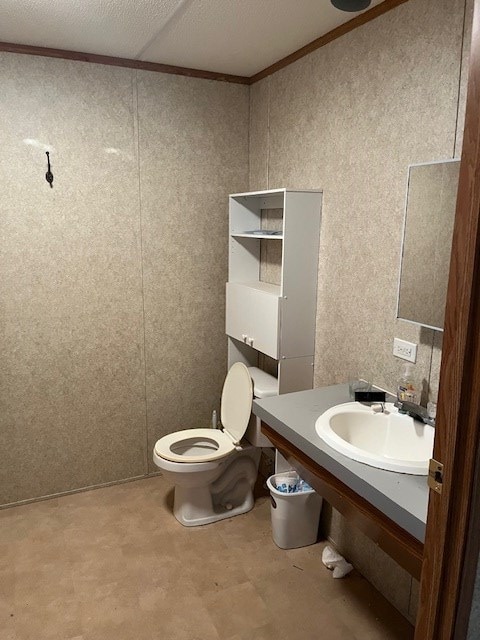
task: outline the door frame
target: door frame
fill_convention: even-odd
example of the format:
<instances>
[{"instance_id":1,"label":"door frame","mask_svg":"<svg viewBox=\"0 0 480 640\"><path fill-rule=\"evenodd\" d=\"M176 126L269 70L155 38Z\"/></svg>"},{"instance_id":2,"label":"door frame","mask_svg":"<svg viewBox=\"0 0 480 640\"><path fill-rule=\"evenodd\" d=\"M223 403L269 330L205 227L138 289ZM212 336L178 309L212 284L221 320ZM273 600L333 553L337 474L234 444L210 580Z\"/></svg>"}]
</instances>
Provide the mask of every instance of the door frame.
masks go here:
<instances>
[{"instance_id":1,"label":"door frame","mask_svg":"<svg viewBox=\"0 0 480 640\"><path fill-rule=\"evenodd\" d=\"M468 81L464 134L447 296L438 403L436 434L433 457L444 465L443 489L441 495L430 490L425 546L420 588L420 603L414 640L462 640L467 637L468 623L480 542L480 536L476 533L480 519L480 492L478 475L480 430L480 0L474 0L474 10Z\"/></svg>"}]
</instances>

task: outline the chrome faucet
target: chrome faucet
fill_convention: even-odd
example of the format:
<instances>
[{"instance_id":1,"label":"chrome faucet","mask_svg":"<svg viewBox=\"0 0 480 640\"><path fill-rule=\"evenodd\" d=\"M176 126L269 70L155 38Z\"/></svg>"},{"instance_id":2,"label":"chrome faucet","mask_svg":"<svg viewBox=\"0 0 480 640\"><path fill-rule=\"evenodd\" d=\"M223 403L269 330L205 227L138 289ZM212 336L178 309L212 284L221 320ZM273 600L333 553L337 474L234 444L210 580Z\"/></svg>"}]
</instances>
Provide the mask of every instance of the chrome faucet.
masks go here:
<instances>
[{"instance_id":1,"label":"chrome faucet","mask_svg":"<svg viewBox=\"0 0 480 640\"><path fill-rule=\"evenodd\" d=\"M406 414L413 418L421 421L426 424L435 427L435 418L431 418L428 414L426 409L420 405L406 401L401 401L398 408L399 413Z\"/></svg>"},{"instance_id":2,"label":"chrome faucet","mask_svg":"<svg viewBox=\"0 0 480 640\"><path fill-rule=\"evenodd\" d=\"M371 408L374 413L386 413L386 403L382 401L383 402L375 402L370 404Z\"/></svg>"}]
</instances>

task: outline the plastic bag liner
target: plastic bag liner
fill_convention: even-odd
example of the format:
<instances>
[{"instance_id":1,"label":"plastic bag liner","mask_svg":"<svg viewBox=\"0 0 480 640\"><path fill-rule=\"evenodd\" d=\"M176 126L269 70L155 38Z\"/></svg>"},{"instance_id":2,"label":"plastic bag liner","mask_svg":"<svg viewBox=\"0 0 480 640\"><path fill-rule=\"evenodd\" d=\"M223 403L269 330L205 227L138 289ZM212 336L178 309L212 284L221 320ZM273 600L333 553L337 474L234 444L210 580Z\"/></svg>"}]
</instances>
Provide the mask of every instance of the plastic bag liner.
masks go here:
<instances>
[{"instance_id":1,"label":"plastic bag liner","mask_svg":"<svg viewBox=\"0 0 480 640\"><path fill-rule=\"evenodd\" d=\"M283 549L297 548L313 544L317 541L319 520L323 499L312 488L301 491L288 493L277 489L277 477L279 480L292 475L288 473L279 473L268 478L267 483L271 497L271 508L272 536L276 545Z\"/></svg>"}]
</instances>

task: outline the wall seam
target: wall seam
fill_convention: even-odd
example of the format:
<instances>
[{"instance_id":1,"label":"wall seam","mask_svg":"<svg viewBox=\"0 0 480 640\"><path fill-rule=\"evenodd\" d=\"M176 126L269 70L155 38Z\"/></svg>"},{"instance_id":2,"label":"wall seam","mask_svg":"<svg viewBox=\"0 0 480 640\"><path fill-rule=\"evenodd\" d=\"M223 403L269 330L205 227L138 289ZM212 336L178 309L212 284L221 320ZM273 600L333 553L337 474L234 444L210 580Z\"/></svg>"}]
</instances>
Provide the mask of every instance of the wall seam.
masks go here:
<instances>
[{"instance_id":1,"label":"wall seam","mask_svg":"<svg viewBox=\"0 0 480 640\"><path fill-rule=\"evenodd\" d=\"M251 188L251 142L252 120L252 107L251 103L252 99L252 92L251 87L252 86L248 85L248 119L247 142L247 163L248 189L250 192Z\"/></svg>"},{"instance_id":2,"label":"wall seam","mask_svg":"<svg viewBox=\"0 0 480 640\"><path fill-rule=\"evenodd\" d=\"M270 187L270 117L271 95L270 97L271 89L271 79L269 75L268 80L267 89L268 87L267 96L267 154L266 161L267 165L266 169L267 185L267 189L271 188Z\"/></svg>"},{"instance_id":3,"label":"wall seam","mask_svg":"<svg viewBox=\"0 0 480 640\"><path fill-rule=\"evenodd\" d=\"M145 289L144 268L144 250L143 227L142 204L141 182L140 159L140 124L138 104L138 70L136 70L134 77L133 100L134 98L134 130L136 131L138 196L139 216L140 263L141 279L141 286L143 330L143 354L144 372L143 370L144 384L145 428L144 467L144 472L147 476L149 472L148 461L148 427L149 423L148 416L147 385L147 360L146 337Z\"/></svg>"},{"instance_id":4,"label":"wall seam","mask_svg":"<svg viewBox=\"0 0 480 640\"><path fill-rule=\"evenodd\" d=\"M408 598L407 609L408 616L411 616L411 603L413 587L413 577L410 577L410 585Z\"/></svg>"},{"instance_id":5,"label":"wall seam","mask_svg":"<svg viewBox=\"0 0 480 640\"><path fill-rule=\"evenodd\" d=\"M462 28L462 35L460 49L460 56L459 75L458 79L457 102L455 129L453 148L452 158L455 158L455 154L457 146L459 125L460 105L461 90L463 69L463 56L465 40L466 15L467 13L467 4L468 0L464 0L464 6Z\"/></svg>"}]
</instances>

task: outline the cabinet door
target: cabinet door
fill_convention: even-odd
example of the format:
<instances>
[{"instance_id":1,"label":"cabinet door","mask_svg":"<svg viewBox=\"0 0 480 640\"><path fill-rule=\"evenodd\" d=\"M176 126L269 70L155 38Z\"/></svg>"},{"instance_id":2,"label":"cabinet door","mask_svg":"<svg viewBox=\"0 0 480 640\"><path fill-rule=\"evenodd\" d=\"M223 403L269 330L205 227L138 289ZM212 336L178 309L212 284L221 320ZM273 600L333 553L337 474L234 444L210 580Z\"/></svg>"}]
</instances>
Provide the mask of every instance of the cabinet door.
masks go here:
<instances>
[{"instance_id":1,"label":"cabinet door","mask_svg":"<svg viewBox=\"0 0 480 640\"><path fill-rule=\"evenodd\" d=\"M279 288L274 285L256 283L251 285L236 283L227 283L226 296L226 332L229 336L247 344L257 350L268 355L274 359L278 358L279 300L278 294Z\"/></svg>"}]
</instances>

